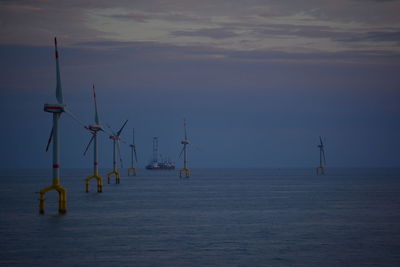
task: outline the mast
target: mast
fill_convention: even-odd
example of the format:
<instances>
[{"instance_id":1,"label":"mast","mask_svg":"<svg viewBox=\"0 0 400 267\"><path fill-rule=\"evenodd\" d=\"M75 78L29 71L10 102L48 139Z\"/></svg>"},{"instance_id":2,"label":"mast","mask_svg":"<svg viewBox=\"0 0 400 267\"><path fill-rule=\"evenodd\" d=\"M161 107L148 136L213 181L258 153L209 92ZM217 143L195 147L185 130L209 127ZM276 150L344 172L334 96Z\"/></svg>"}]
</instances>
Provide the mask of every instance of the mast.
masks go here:
<instances>
[{"instance_id":1,"label":"mast","mask_svg":"<svg viewBox=\"0 0 400 267\"><path fill-rule=\"evenodd\" d=\"M153 140L153 162L158 162L158 137L154 137Z\"/></svg>"}]
</instances>

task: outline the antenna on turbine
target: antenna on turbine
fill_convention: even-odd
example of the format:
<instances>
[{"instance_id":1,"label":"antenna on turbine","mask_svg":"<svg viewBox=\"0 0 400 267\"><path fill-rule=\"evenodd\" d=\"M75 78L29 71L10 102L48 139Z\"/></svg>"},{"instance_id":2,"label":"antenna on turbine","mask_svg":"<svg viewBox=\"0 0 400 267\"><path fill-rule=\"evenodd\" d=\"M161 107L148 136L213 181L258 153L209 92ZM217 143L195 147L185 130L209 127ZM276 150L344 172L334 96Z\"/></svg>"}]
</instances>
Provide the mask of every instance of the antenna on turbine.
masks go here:
<instances>
[{"instance_id":1,"label":"antenna on turbine","mask_svg":"<svg viewBox=\"0 0 400 267\"><path fill-rule=\"evenodd\" d=\"M317 175L321 174L322 175L326 174L325 173L325 169L324 165L326 165L325 153L324 146L321 136L319 136L320 144L318 146L320 154L320 158L319 156L320 161L319 165L316 169Z\"/></svg>"},{"instance_id":2,"label":"antenna on turbine","mask_svg":"<svg viewBox=\"0 0 400 267\"><path fill-rule=\"evenodd\" d=\"M89 130L92 135L92 136L84 152L84 156L85 155L93 141L93 157L94 155L93 164L93 175L90 176L85 179L86 192L89 192L89 183L91 179L96 179L97 181L97 192L102 192L103 183L102 178L103 177L99 176L98 169L98 148L97 135L99 131L104 131L102 126L100 125L99 121L97 105L96 96L95 86L93 83L93 96L95 107L95 114L94 119L95 123L96 124L85 127L88 131Z\"/></svg>"},{"instance_id":3,"label":"antenna on turbine","mask_svg":"<svg viewBox=\"0 0 400 267\"><path fill-rule=\"evenodd\" d=\"M113 170L107 174L108 185L110 182L110 178L114 173L116 180L116 184L120 184L120 174L117 168L116 160L117 156L116 151L118 155L120 161L121 167L122 169L123 165L120 148L120 136L124 128L128 121L127 119L124 124L122 126L119 131L118 130L115 134L114 130L109 137L113 142ZM108 126L110 129L112 128Z\"/></svg>"},{"instance_id":4,"label":"antenna on turbine","mask_svg":"<svg viewBox=\"0 0 400 267\"><path fill-rule=\"evenodd\" d=\"M131 150L131 166L132 167L128 168L128 177L132 171L132 176L136 176L136 168L134 163L138 162L137 161L137 157L135 141L135 132L133 127L132 132L132 144L130 144Z\"/></svg>"},{"instance_id":5,"label":"antenna on turbine","mask_svg":"<svg viewBox=\"0 0 400 267\"><path fill-rule=\"evenodd\" d=\"M180 169L180 173L179 174L180 178L182 178L182 174L184 171L186 179L187 178L189 178L190 174L189 167L188 169L187 151L187 146L189 143L187 136L186 121L186 119L184 119L184 140L180 143L183 144L183 147L179 157L179 159L182 155L183 152L183 164L184 162L183 168Z\"/></svg>"}]
</instances>

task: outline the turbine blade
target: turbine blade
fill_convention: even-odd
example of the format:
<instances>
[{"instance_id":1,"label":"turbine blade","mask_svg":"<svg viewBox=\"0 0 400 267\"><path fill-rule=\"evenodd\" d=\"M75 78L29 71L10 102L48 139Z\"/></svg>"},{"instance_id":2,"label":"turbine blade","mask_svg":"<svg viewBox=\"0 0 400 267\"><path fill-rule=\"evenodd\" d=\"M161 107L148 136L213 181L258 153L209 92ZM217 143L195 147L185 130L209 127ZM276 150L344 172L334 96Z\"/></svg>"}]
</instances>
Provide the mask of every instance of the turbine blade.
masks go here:
<instances>
[{"instance_id":1,"label":"turbine blade","mask_svg":"<svg viewBox=\"0 0 400 267\"><path fill-rule=\"evenodd\" d=\"M47 152L49 148L53 135L54 127L52 127L48 141L46 146L46 150L45 151Z\"/></svg>"},{"instance_id":2,"label":"turbine blade","mask_svg":"<svg viewBox=\"0 0 400 267\"><path fill-rule=\"evenodd\" d=\"M326 164L325 153L323 149L322 148L322 153L324 164Z\"/></svg>"},{"instance_id":3,"label":"turbine blade","mask_svg":"<svg viewBox=\"0 0 400 267\"><path fill-rule=\"evenodd\" d=\"M86 125L73 114L73 113L66 109L64 109L64 112L67 114L74 120L81 125L86 129L88 129L87 125Z\"/></svg>"},{"instance_id":4,"label":"turbine blade","mask_svg":"<svg viewBox=\"0 0 400 267\"><path fill-rule=\"evenodd\" d=\"M120 141L125 144L129 144L128 143L125 139L119 138Z\"/></svg>"},{"instance_id":5,"label":"turbine blade","mask_svg":"<svg viewBox=\"0 0 400 267\"><path fill-rule=\"evenodd\" d=\"M134 150L135 162L137 162L137 154L135 144L133 147Z\"/></svg>"},{"instance_id":6,"label":"turbine blade","mask_svg":"<svg viewBox=\"0 0 400 267\"><path fill-rule=\"evenodd\" d=\"M116 136L116 134L113 130L109 124L106 124L106 127L111 131L108 131L104 129L106 133L110 135L111 136Z\"/></svg>"},{"instance_id":7,"label":"turbine blade","mask_svg":"<svg viewBox=\"0 0 400 267\"><path fill-rule=\"evenodd\" d=\"M60 74L59 63L59 56L57 46L57 40L55 36L54 40L55 46L55 50L56 68L56 97L59 104L62 104L63 102L63 96L62 91Z\"/></svg>"},{"instance_id":8,"label":"turbine blade","mask_svg":"<svg viewBox=\"0 0 400 267\"><path fill-rule=\"evenodd\" d=\"M122 169L123 167L123 161L121 156L120 145L119 141L117 141L117 145L116 148L117 146L117 151L120 162L120 165Z\"/></svg>"},{"instance_id":9,"label":"turbine blade","mask_svg":"<svg viewBox=\"0 0 400 267\"><path fill-rule=\"evenodd\" d=\"M103 128L101 128L100 131L102 131L109 135L110 136L114 135L113 134L107 130Z\"/></svg>"},{"instance_id":10,"label":"turbine blade","mask_svg":"<svg viewBox=\"0 0 400 267\"><path fill-rule=\"evenodd\" d=\"M319 136L321 146L323 146L323 144L321 136Z\"/></svg>"},{"instance_id":11,"label":"turbine blade","mask_svg":"<svg viewBox=\"0 0 400 267\"><path fill-rule=\"evenodd\" d=\"M132 140L133 142L132 143L134 146L135 142L135 132L133 127L133 136L132 134L133 138Z\"/></svg>"},{"instance_id":12,"label":"turbine blade","mask_svg":"<svg viewBox=\"0 0 400 267\"><path fill-rule=\"evenodd\" d=\"M83 154L86 155L86 153L88 150L91 144L95 137L95 134L97 133L94 133L91 138L88 144L87 145L85 150Z\"/></svg>"},{"instance_id":13,"label":"turbine blade","mask_svg":"<svg viewBox=\"0 0 400 267\"><path fill-rule=\"evenodd\" d=\"M126 124L127 124L128 120L125 121L125 122L117 133L117 135L118 137L121 133Z\"/></svg>"},{"instance_id":14,"label":"turbine blade","mask_svg":"<svg viewBox=\"0 0 400 267\"><path fill-rule=\"evenodd\" d=\"M99 124L98 110L96 98L95 86L93 83L93 95L95 106L95 122L98 126Z\"/></svg>"},{"instance_id":15,"label":"turbine blade","mask_svg":"<svg viewBox=\"0 0 400 267\"><path fill-rule=\"evenodd\" d=\"M185 148L184 146L179 155L179 159L180 159Z\"/></svg>"}]
</instances>

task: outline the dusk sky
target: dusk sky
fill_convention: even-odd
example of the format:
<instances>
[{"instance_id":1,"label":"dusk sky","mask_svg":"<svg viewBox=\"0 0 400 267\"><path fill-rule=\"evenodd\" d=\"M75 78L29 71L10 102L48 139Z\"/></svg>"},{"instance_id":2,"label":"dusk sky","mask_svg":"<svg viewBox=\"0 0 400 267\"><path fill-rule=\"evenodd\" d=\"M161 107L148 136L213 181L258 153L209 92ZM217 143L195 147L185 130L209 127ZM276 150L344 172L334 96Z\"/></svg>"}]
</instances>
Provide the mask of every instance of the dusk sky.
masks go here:
<instances>
[{"instance_id":1,"label":"dusk sky","mask_svg":"<svg viewBox=\"0 0 400 267\"><path fill-rule=\"evenodd\" d=\"M189 162L190 167L233 167L237 168L288 167L315 167L319 164L318 135L325 139L327 167L400 167L400 1L356 0L279 0L274 1L262 0L199 0L92 1L0 0L0 87L1 155L0 168L51 168L51 152L44 151L51 128L52 115L43 111L43 103L56 103L55 90L56 81L53 39L57 35L59 45L61 77L65 102L71 111L87 124L94 123L94 108L91 87L96 84L100 119L103 125L109 124L116 130L128 119L122 138L130 142L134 126L140 167L146 165L151 157L153 136L159 136L160 153L173 159L179 168L183 165L178 159L183 135L183 119L187 118L188 136L190 141ZM61 166L66 167L92 167L92 152L84 157L83 152L90 137L89 133L64 113L61 119ZM112 167L112 143L105 134L99 134L100 167ZM123 144L122 149L125 165L129 162L130 148Z\"/></svg>"}]
</instances>

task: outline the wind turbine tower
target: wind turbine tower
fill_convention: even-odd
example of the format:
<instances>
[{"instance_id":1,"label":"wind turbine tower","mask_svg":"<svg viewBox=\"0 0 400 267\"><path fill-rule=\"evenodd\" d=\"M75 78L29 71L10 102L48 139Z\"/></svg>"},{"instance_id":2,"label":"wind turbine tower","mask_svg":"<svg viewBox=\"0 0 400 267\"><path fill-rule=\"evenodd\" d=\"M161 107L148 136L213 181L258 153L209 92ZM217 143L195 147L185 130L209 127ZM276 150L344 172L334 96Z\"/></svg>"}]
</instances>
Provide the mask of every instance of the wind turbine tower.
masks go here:
<instances>
[{"instance_id":1,"label":"wind turbine tower","mask_svg":"<svg viewBox=\"0 0 400 267\"><path fill-rule=\"evenodd\" d=\"M101 125L100 125L98 113L95 88L94 84L93 86L93 95L95 107L95 123L96 124L87 126L86 129L89 130L92 135L92 136L84 152L84 156L85 155L89 148L92 142L93 142L93 148L94 158L93 165L94 163L93 175L90 176L85 179L86 183L86 192L89 192L89 183L91 179L96 179L97 181L97 192L102 193L103 181L101 176L99 176L98 169L98 150L97 135L99 131L103 131L103 129Z\"/></svg>"},{"instance_id":2,"label":"wind turbine tower","mask_svg":"<svg viewBox=\"0 0 400 267\"><path fill-rule=\"evenodd\" d=\"M125 121L125 122L117 133L113 132L111 136L109 137L112 141L113 139L113 170L107 174L108 185L110 182L110 178L114 173L116 180L116 184L119 184L120 182L120 174L117 169L116 158L116 152L118 152L118 156L120 160L121 166L122 169L122 160L120 150L120 135L128 120Z\"/></svg>"},{"instance_id":3,"label":"wind turbine tower","mask_svg":"<svg viewBox=\"0 0 400 267\"><path fill-rule=\"evenodd\" d=\"M182 153L183 153L184 164L183 168L180 169L180 171L179 176L182 177L182 173L184 172L185 173L185 177L187 178L190 176L190 172L188 167L187 152L187 146L189 143L187 136L186 123L186 119L184 119L184 140L180 143L183 144L183 148L180 154L181 157Z\"/></svg>"},{"instance_id":4,"label":"wind turbine tower","mask_svg":"<svg viewBox=\"0 0 400 267\"><path fill-rule=\"evenodd\" d=\"M320 153L320 163L318 167L317 166L316 170L318 176L319 174L324 175L325 173L325 169L324 165L326 165L325 155L324 146L321 136L319 137L320 141L320 144L318 145Z\"/></svg>"},{"instance_id":5,"label":"wind turbine tower","mask_svg":"<svg viewBox=\"0 0 400 267\"><path fill-rule=\"evenodd\" d=\"M44 213L45 205L45 195L48 191L55 190L59 193L59 213L64 214L67 210L67 200L66 196L67 190L61 186L60 179L60 156L59 133L59 129L58 124L61 114L67 110L65 110L66 106L63 102L63 98L62 91L59 64L57 45L57 38L54 39L55 45L56 73L56 94L57 104L44 104L44 111L46 112L53 113L53 124L49 139L47 144L46 151L48 151L49 146L52 140L53 142L53 166L52 164L53 172L52 177L53 175L52 185L48 187L44 188L39 191L40 196L39 201L39 211L42 215Z\"/></svg>"},{"instance_id":6,"label":"wind turbine tower","mask_svg":"<svg viewBox=\"0 0 400 267\"><path fill-rule=\"evenodd\" d=\"M133 130L133 141L131 145L130 143L131 151L131 166L132 167L128 168L128 177L132 172L132 176L136 176L136 168L134 163L138 162L137 161L137 156L135 143L134 132L134 128Z\"/></svg>"}]
</instances>

